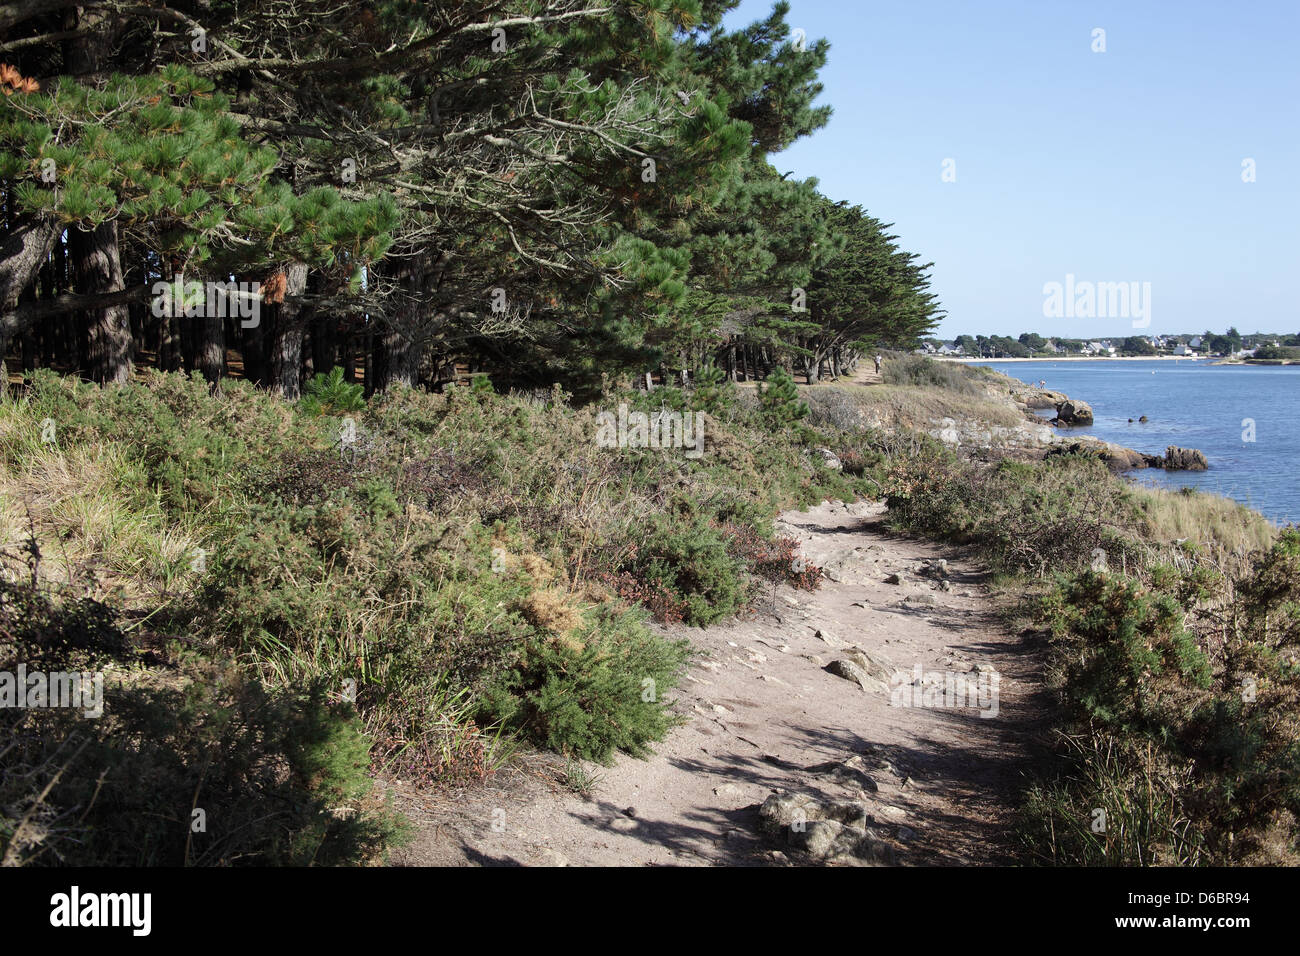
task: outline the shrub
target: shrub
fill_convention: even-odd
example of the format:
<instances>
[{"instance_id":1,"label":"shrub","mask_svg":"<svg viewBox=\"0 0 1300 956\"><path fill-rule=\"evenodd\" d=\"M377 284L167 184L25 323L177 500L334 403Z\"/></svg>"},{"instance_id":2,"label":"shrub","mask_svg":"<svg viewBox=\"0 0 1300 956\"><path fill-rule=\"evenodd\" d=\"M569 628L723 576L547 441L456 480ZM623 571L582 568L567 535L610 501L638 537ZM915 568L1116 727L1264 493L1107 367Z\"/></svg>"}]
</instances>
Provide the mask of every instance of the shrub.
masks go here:
<instances>
[{"instance_id":1,"label":"shrub","mask_svg":"<svg viewBox=\"0 0 1300 956\"><path fill-rule=\"evenodd\" d=\"M681 602L683 619L687 623L702 626L734 613L749 603L752 591L742 563L731 552L723 532L702 517L678 518L658 515L644 531L642 544L636 546L625 570L661 587Z\"/></svg>"},{"instance_id":2,"label":"shrub","mask_svg":"<svg viewBox=\"0 0 1300 956\"><path fill-rule=\"evenodd\" d=\"M772 429L779 430L792 426L809 415L808 404L799 399L798 389L793 379L785 369L776 368L767 378L759 390L759 402L761 419Z\"/></svg>"},{"instance_id":3,"label":"shrub","mask_svg":"<svg viewBox=\"0 0 1300 956\"><path fill-rule=\"evenodd\" d=\"M1090 564L1100 548L1114 564L1121 564L1137 545L1125 535L1134 522L1124 486L1113 478L1101 463L1085 456L1061 455L1038 462L1018 462L1005 459L994 466L958 461L953 454L930 443L894 460L885 483L890 517L899 526L960 542L974 542L1001 570L1045 574L1050 570L1074 570Z\"/></svg>"},{"instance_id":4,"label":"shrub","mask_svg":"<svg viewBox=\"0 0 1300 956\"><path fill-rule=\"evenodd\" d=\"M1300 593L1300 533L1289 531L1232 586L1191 569L1160 566L1149 585L1092 571L1060 582L1043 603L1041 615L1053 634L1051 665L1067 719L1063 740L1068 743L1059 772L1036 789L1026 810L1025 833L1059 863L1294 863L1300 855L1300 650L1296 643L1296 595ZM1078 828L1081 807L1102 807L1120 825L1099 838Z\"/></svg>"},{"instance_id":5,"label":"shrub","mask_svg":"<svg viewBox=\"0 0 1300 956\"><path fill-rule=\"evenodd\" d=\"M300 407L311 416L338 415L342 413L357 411L365 407L363 385L344 382L344 369L336 366L327 373L316 373L304 386Z\"/></svg>"},{"instance_id":6,"label":"shrub","mask_svg":"<svg viewBox=\"0 0 1300 956\"><path fill-rule=\"evenodd\" d=\"M924 356L908 354L899 354L889 356L882 366L882 380L889 385L937 387L963 395L983 395L987 388L979 381L982 377L976 367L970 368L956 363L940 362Z\"/></svg>"},{"instance_id":7,"label":"shrub","mask_svg":"<svg viewBox=\"0 0 1300 956\"><path fill-rule=\"evenodd\" d=\"M558 640L550 636L531 639L508 670L494 679L484 695L484 714L518 728L539 743L578 758L608 763L617 750L640 756L646 753L647 744L662 737L673 722L662 693L676 685L689 648L685 641L668 642L650 633L633 613L596 611L587 627L572 640Z\"/></svg>"},{"instance_id":8,"label":"shrub","mask_svg":"<svg viewBox=\"0 0 1300 956\"><path fill-rule=\"evenodd\" d=\"M167 683L136 679L134 655L102 606L90 614L84 601L72 601L29 587L0 583L0 623L10 641L0 651L0 670L13 671L19 662L36 663L46 671L111 671L104 675L103 716L92 720L65 709L0 709L6 745L0 749L0 856L7 865L334 865L368 861L401 835L401 824L374 797L367 771L369 745L351 708L330 702L318 684L297 692L270 689L231 670L181 657ZM193 809L202 810L207 830L192 830Z\"/></svg>"}]
</instances>

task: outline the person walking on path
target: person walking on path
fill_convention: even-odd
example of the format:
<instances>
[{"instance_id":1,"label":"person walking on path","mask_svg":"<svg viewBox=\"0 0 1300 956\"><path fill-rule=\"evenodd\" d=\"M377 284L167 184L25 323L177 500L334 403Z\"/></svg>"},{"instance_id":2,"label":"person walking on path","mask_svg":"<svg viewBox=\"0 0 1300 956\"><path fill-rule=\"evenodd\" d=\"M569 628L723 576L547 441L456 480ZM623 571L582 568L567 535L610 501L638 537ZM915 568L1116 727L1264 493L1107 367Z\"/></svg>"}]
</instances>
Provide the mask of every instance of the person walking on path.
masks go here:
<instances>
[{"instance_id":1,"label":"person walking on path","mask_svg":"<svg viewBox=\"0 0 1300 956\"><path fill-rule=\"evenodd\" d=\"M881 370L882 358L878 353L874 358L875 366L875 370L876 374L880 374Z\"/></svg>"}]
</instances>

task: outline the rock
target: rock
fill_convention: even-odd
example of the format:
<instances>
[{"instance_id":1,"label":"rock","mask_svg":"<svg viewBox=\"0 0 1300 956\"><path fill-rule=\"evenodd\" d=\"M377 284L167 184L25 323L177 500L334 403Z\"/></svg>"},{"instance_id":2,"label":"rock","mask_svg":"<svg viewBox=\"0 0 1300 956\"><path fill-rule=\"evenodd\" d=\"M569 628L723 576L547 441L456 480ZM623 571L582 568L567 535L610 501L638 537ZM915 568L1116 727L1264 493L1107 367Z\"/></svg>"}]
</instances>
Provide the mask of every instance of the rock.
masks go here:
<instances>
[{"instance_id":1,"label":"rock","mask_svg":"<svg viewBox=\"0 0 1300 956\"><path fill-rule=\"evenodd\" d=\"M1071 442L1059 442L1046 450L1045 457L1051 457L1068 454L1094 456L1105 463L1113 471L1118 472L1149 467L1163 467L1163 459L1158 456L1152 456L1115 444L1093 439Z\"/></svg>"},{"instance_id":2,"label":"rock","mask_svg":"<svg viewBox=\"0 0 1300 956\"><path fill-rule=\"evenodd\" d=\"M833 762L809 768L809 770L828 775L839 785L877 793L879 787L871 775L867 764L861 756L856 755L840 763Z\"/></svg>"},{"instance_id":3,"label":"rock","mask_svg":"<svg viewBox=\"0 0 1300 956\"><path fill-rule=\"evenodd\" d=\"M918 604L933 605L937 604L937 600L932 593L924 592L907 595L904 599L904 603L913 604Z\"/></svg>"},{"instance_id":4,"label":"rock","mask_svg":"<svg viewBox=\"0 0 1300 956\"><path fill-rule=\"evenodd\" d=\"M817 629L814 636L825 643L830 647L834 649L842 649L850 646L848 643L823 630Z\"/></svg>"},{"instance_id":5,"label":"rock","mask_svg":"<svg viewBox=\"0 0 1300 956\"><path fill-rule=\"evenodd\" d=\"M893 862L893 850L888 844L878 839L875 834L864 826L842 824L834 821L824 820L809 824L800 839L791 839L793 844L803 849L812 859L849 862L857 860L882 863Z\"/></svg>"},{"instance_id":6,"label":"rock","mask_svg":"<svg viewBox=\"0 0 1300 956\"><path fill-rule=\"evenodd\" d=\"M887 685L882 681L871 676L862 666L849 660L839 659L832 662L824 668L827 672L858 684L863 691L882 690L887 689Z\"/></svg>"},{"instance_id":7,"label":"rock","mask_svg":"<svg viewBox=\"0 0 1300 956\"><path fill-rule=\"evenodd\" d=\"M759 809L761 826L770 833L777 833L792 826L821 818L822 812L821 804L809 795L781 793L769 795Z\"/></svg>"},{"instance_id":8,"label":"rock","mask_svg":"<svg viewBox=\"0 0 1300 956\"><path fill-rule=\"evenodd\" d=\"M1206 457L1201 451L1194 449L1186 449L1176 446L1169 446L1166 450L1164 457L1164 468L1168 470L1183 470L1202 471L1208 469L1208 463Z\"/></svg>"},{"instance_id":9,"label":"rock","mask_svg":"<svg viewBox=\"0 0 1300 956\"><path fill-rule=\"evenodd\" d=\"M828 448L820 447L814 449L814 453L820 457L824 466L833 470L842 471L842 463L838 457Z\"/></svg>"},{"instance_id":10,"label":"rock","mask_svg":"<svg viewBox=\"0 0 1300 956\"><path fill-rule=\"evenodd\" d=\"M1100 452L1101 459L1114 471L1120 471L1147 468L1149 463L1146 456L1139 452L1117 445L1107 444Z\"/></svg>"},{"instance_id":11,"label":"rock","mask_svg":"<svg viewBox=\"0 0 1300 956\"><path fill-rule=\"evenodd\" d=\"M920 572L925 576L941 580L945 579L949 577L949 570L947 561L944 559L937 559L926 563Z\"/></svg>"},{"instance_id":12,"label":"rock","mask_svg":"<svg viewBox=\"0 0 1300 956\"><path fill-rule=\"evenodd\" d=\"M1077 400L1070 399L1059 403L1055 405L1057 414L1053 422L1067 427L1092 425L1094 421L1093 411L1087 403Z\"/></svg>"},{"instance_id":13,"label":"rock","mask_svg":"<svg viewBox=\"0 0 1300 956\"><path fill-rule=\"evenodd\" d=\"M1138 420L1141 423L1147 423L1149 420L1146 415L1141 415Z\"/></svg>"},{"instance_id":14,"label":"rock","mask_svg":"<svg viewBox=\"0 0 1300 956\"><path fill-rule=\"evenodd\" d=\"M902 583L902 580L899 574L895 573L891 573L884 579L884 583L898 585Z\"/></svg>"},{"instance_id":15,"label":"rock","mask_svg":"<svg viewBox=\"0 0 1300 956\"><path fill-rule=\"evenodd\" d=\"M882 680L887 680L892 676L894 669L893 663L882 657L871 654L858 648L854 648L845 652L843 656L864 668L869 674Z\"/></svg>"},{"instance_id":16,"label":"rock","mask_svg":"<svg viewBox=\"0 0 1300 956\"><path fill-rule=\"evenodd\" d=\"M743 791L738 787L732 784L724 784L713 789L714 795L725 798L734 798L743 796Z\"/></svg>"},{"instance_id":17,"label":"rock","mask_svg":"<svg viewBox=\"0 0 1300 956\"><path fill-rule=\"evenodd\" d=\"M894 671L892 663L885 659L855 648L845 651L842 658L832 662L823 669L830 673L859 684L864 691L885 690Z\"/></svg>"},{"instance_id":18,"label":"rock","mask_svg":"<svg viewBox=\"0 0 1300 956\"><path fill-rule=\"evenodd\" d=\"M541 851L541 862L537 865L552 867L567 867L571 864L566 856L558 851L553 849L545 849Z\"/></svg>"},{"instance_id":19,"label":"rock","mask_svg":"<svg viewBox=\"0 0 1300 956\"><path fill-rule=\"evenodd\" d=\"M775 833L818 821L828 821L865 827L867 816L866 806L859 802L843 800L835 801L821 801L807 794L771 794L761 806L759 812L761 826L769 833Z\"/></svg>"},{"instance_id":20,"label":"rock","mask_svg":"<svg viewBox=\"0 0 1300 956\"><path fill-rule=\"evenodd\" d=\"M801 849L814 859L825 859L835 854L836 845L844 828L843 824L829 820L810 821L801 831L791 831L791 843Z\"/></svg>"}]
</instances>

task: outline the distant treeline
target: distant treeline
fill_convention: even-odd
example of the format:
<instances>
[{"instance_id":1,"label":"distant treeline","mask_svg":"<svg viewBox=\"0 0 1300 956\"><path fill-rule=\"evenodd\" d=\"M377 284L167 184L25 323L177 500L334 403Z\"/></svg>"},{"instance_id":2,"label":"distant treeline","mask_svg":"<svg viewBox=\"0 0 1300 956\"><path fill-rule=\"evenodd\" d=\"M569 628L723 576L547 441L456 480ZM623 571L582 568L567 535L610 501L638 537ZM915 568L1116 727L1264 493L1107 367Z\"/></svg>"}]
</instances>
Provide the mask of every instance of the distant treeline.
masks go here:
<instances>
[{"instance_id":1,"label":"distant treeline","mask_svg":"<svg viewBox=\"0 0 1300 956\"><path fill-rule=\"evenodd\" d=\"M958 351L968 356L999 357L1027 357L1057 354L1081 355L1088 354L1111 354L1129 356L1176 354L1185 348L1198 354L1229 355L1245 350L1300 347L1300 333L1255 333L1243 335L1231 327L1223 333L1212 332L1092 339L1049 337L1030 332L1021 333L1016 339L1006 336L960 335L950 342L928 337L921 344L926 352Z\"/></svg>"}]
</instances>

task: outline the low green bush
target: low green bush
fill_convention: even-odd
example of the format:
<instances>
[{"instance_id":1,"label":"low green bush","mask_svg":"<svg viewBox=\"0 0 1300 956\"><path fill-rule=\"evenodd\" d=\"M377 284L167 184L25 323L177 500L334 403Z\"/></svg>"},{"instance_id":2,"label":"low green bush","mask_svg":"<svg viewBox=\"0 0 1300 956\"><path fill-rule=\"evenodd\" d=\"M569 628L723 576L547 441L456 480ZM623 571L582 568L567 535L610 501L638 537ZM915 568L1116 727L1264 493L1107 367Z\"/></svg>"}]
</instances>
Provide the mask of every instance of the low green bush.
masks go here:
<instances>
[{"instance_id":1,"label":"low green bush","mask_svg":"<svg viewBox=\"0 0 1300 956\"><path fill-rule=\"evenodd\" d=\"M1237 580L1215 579L1196 570L1162 566L1143 581L1092 571L1061 580L1044 600L1039 615L1052 634L1050 665L1065 717L1061 764L1030 793L1022 831L1039 857L1053 863L1162 864L1294 864L1300 857L1300 596L1300 531L1290 529ZM1100 810L1109 820L1103 832L1085 823Z\"/></svg>"}]
</instances>

